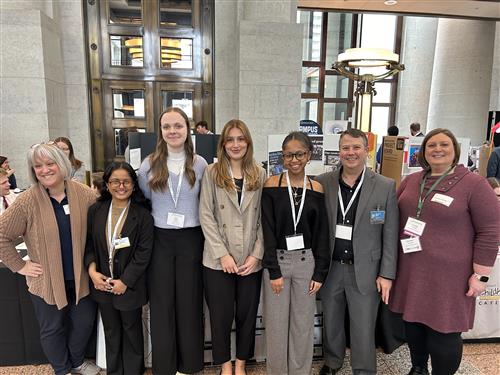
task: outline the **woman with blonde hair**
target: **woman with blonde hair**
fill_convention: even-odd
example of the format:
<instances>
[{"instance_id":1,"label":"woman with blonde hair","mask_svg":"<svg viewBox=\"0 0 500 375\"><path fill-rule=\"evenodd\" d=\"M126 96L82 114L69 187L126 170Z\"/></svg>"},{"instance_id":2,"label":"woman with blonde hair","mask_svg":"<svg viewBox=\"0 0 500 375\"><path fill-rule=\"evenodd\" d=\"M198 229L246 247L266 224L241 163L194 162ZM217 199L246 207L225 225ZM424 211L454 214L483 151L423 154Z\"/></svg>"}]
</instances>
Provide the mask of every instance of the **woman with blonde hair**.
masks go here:
<instances>
[{"instance_id":1,"label":"woman with blonde hair","mask_svg":"<svg viewBox=\"0 0 500 375\"><path fill-rule=\"evenodd\" d=\"M40 339L43 350L56 375L75 374L98 374L100 369L90 362L84 362L85 349L94 326L96 306L89 296L89 276L84 265L84 255L87 224L87 212L89 207L95 200L95 196L89 187L73 181L69 178L71 165L64 153L52 143L33 145L27 156L29 175L32 185L27 191L20 195L4 214L0 215L0 258L9 269L26 277L28 288L40 329ZM29 260L24 260L15 250L15 240L21 235L27 245Z\"/></svg>"},{"instance_id":2,"label":"woman with blonde hair","mask_svg":"<svg viewBox=\"0 0 500 375\"><path fill-rule=\"evenodd\" d=\"M201 371L203 367L203 349L204 337L202 316L203 312L202 259L204 239L199 220L199 196L201 181L207 162L200 156L195 154L189 130L189 118L180 108L170 107L160 115L156 150L143 161L138 173L139 185L145 196L151 200L154 223L154 245L148 274L149 282L148 289L150 301L152 353L152 365L154 374L175 374L177 371L188 374Z\"/></svg>"},{"instance_id":3,"label":"woman with blonde hair","mask_svg":"<svg viewBox=\"0 0 500 375\"><path fill-rule=\"evenodd\" d=\"M207 167L203 179L200 201L200 219L206 240L203 255L205 296L209 310L212 336L212 351L215 364L222 364L221 374L232 375L231 352L231 330L233 321L236 315L236 375L245 375L245 362L254 356L256 318L259 302L262 273L263 239L260 212L261 193L266 174L263 168L258 166L253 157L253 142L247 126L240 120L233 119L225 125L218 142L217 153L218 162Z\"/></svg>"},{"instance_id":4,"label":"woman with blonde hair","mask_svg":"<svg viewBox=\"0 0 500 375\"><path fill-rule=\"evenodd\" d=\"M64 137L59 137L54 140L57 147L61 149L68 158L71 164L70 178L81 183L85 183L85 168L83 162L76 158L74 154L74 150L71 142L68 138Z\"/></svg>"}]
</instances>

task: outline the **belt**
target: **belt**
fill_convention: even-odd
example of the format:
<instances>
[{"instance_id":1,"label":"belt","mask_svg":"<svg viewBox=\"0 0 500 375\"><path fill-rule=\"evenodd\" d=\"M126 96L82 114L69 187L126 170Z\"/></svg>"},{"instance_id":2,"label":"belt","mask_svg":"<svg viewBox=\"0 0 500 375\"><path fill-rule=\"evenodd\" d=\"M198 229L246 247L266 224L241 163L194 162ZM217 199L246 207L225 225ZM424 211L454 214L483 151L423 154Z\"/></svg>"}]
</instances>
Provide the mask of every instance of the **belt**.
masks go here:
<instances>
[{"instance_id":1,"label":"belt","mask_svg":"<svg viewBox=\"0 0 500 375\"><path fill-rule=\"evenodd\" d=\"M354 261L352 260L334 260L336 259L332 260L341 264L353 265L354 263Z\"/></svg>"}]
</instances>

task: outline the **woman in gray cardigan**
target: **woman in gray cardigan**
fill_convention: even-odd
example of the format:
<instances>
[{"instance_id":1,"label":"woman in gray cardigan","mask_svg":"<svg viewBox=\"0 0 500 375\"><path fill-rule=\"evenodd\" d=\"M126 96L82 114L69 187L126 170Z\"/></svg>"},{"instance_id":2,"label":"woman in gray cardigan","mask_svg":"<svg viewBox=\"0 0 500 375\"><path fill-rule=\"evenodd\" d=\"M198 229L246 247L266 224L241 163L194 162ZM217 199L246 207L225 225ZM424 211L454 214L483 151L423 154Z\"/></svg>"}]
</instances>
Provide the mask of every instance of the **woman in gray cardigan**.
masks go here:
<instances>
[{"instance_id":1,"label":"woman in gray cardigan","mask_svg":"<svg viewBox=\"0 0 500 375\"><path fill-rule=\"evenodd\" d=\"M261 263L263 252L263 238L260 223L260 204L262 188L266 171L257 165L253 157L253 143L247 126L241 120L231 120L225 126L219 139L217 151L218 162L207 167L203 179L200 201L200 220L205 238L203 258L203 271L206 301L209 309L212 334L212 350L214 363L222 365L221 374L232 375L230 339L233 320L236 314L236 352L235 375L245 375L245 364L254 354L256 316L259 303L262 272Z\"/></svg>"}]
</instances>

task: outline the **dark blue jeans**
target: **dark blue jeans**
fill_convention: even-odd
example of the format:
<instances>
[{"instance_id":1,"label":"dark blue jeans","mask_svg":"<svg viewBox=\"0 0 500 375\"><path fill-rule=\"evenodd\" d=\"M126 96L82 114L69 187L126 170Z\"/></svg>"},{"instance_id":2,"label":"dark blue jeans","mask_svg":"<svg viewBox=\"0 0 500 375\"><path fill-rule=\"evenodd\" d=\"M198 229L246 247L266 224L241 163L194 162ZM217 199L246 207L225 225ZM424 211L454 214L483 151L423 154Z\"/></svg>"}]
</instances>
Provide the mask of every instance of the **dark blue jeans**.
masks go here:
<instances>
[{"instance_id":1,"label":"dark blue jeans","mask_svg":"<svg viewBox=\"0 0 500 375\"><path fill-rule=\"evenodd\" d=\"M41 298L31 294L31 297L36 315L40 328L40 338L42 347L47 358L54 370L56 375L64 375L70 372L71 368L79 367L83 363L86 347L89 339L92 333L96 316L96 306L89 296L79 300L78 306L75 303L75 289L73 281L66 281L66 293L69 304L59 311L56 305L49 305Z\"/></svg>"}]
</instances>

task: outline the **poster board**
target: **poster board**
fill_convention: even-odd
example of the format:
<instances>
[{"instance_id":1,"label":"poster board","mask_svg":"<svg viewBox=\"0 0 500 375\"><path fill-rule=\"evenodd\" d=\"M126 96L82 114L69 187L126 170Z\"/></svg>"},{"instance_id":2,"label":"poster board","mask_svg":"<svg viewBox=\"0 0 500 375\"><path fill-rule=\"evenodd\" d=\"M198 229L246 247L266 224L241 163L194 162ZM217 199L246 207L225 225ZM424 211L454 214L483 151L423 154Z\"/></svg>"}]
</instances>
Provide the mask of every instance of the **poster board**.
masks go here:
<instances>
[{"instance_id":1,"label":"poster board","mask_svg":"<svg viewBox=\"0 0 500 375\"><path fill-rule=\"evenodd\" d=\"M405 157L405 137L393 136L386 136L383 140L382 160L381 167L381 174L396 181L396 187L399 187L403 170L403 165Z\"/></svg>"}]
</instances>

